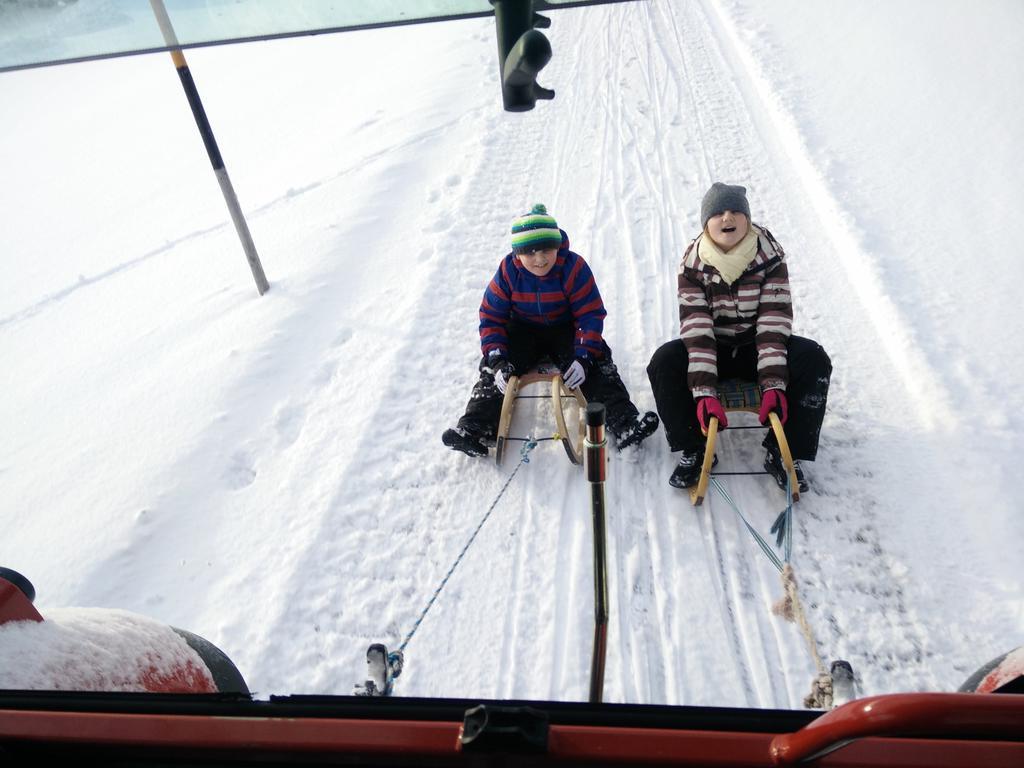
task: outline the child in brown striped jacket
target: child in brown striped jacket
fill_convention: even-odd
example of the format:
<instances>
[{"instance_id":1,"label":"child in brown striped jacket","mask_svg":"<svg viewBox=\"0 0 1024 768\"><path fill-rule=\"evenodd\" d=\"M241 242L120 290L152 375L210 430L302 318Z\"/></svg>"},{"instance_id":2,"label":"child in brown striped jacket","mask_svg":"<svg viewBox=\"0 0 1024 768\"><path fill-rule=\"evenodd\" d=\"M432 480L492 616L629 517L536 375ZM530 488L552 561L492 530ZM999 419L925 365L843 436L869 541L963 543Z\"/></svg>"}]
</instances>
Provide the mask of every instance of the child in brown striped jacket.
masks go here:
<instances>
[{"instance_id":1,"label":"child in brown striped jacket","mask_svg":"<svg viewBox=\"0 0 1024 768\"><path fill-rule=\"evenodd\" d=\"M715 182L704 196L701 208L703 231L686 249L678 274L680 338L664 344L654 354L647 369L659 413L671 451L682 451L669 483L682 489L698 482L704 449L704 439L711 416L717 416L720 429L729 425L717 394L719 379L734 378L757 381L763 395L759 418L766 425L771 410L779 414L794 459L814 460L826 405L831 371L831 360L817 342L791 334L793 314L785 252L767 229L751 222L745 187ZM784 489L787 476L773 434L769 431L763 444L766 449L765 468ZM797 460L796 474L801 491L807 491L807 481Z\"/></svg>"}]
</instances>

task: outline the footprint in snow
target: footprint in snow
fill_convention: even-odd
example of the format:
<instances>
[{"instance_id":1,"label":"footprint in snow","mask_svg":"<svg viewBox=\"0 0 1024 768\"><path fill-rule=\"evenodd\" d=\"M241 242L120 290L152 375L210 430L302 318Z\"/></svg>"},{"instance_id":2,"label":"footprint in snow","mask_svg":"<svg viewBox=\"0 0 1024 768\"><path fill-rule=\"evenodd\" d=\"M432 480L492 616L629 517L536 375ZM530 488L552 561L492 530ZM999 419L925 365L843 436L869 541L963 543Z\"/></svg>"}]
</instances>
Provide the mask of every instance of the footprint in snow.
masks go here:
<instances>
[{"instance_id":1,"label":"footprint in snow","mask_svg":"<svg viewBox=\"0 0 1024 768\"><path fill-rule=\"evenodd\" d=\"M424 229L425 232L440 233L446 231L451 228L453 224L453 218L449 215L445 214L436 216L427 225Z\"/></svg>"},{"instance_id":2,"label":"footprint in snow","mask_svg":"<svg viewBox=\"0 0 1024 768\"><path fill-rule=\"evenodd\" d=\"M349 341L353 335L353 330L347 327L341 329L334 339L332 345L335 347L340 347Z\"/></svg>"},{"instance_id":3,"label":"footprint in snow","mask_svg":"<svg viewBox=\"0 0 1024 768\"><path fill-rule=\"evenodd\" d=\"M225 479L229 487L235 490L240 490L250 485L254 482L257 473L253 466L251 457L245 451L237 451L231 458L230 464L225 471Z\"/></svg>"},{"instance_id":4,"label":"footprint in snow","mask_svg":"<svg viewBox=\"0 0 1024 768\"><path fill-rule=\"evenodd\" d=\"M304 410L294 404L288 404L278 408L274 417L274 425L279 437L279 441L282 446L289 446L297 440L302 430L304 422Z\"/></svg>"}]
</instances>

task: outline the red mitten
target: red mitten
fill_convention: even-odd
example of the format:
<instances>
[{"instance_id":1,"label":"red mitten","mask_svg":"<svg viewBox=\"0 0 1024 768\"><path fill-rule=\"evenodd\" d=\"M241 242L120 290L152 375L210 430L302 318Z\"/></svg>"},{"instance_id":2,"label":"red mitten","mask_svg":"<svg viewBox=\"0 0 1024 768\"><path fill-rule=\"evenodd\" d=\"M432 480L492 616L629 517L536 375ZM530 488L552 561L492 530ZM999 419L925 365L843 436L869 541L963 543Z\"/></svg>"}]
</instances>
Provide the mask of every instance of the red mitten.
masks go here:
<instances>
[{"instance_id":1,"label":"red mitten","mask_svg":"<svg viewBox=\"0 0 1024 768\"><path fill-rule=\"evenodd\" d=\"M769 419L769 413L773 411L778 414L782 424L786 423L788 416L788 402L784 391L779 389L770 389L763 393L759 414L760 423L763 425L767 423Z\"/></svg>"},{"instance_id":2,"label":"red mitten","mask_svg":"<svg viewBox=\"0 0 1024 768\"><path fill-rule=\"evenodd\" d=\"M717 397L709 396L698 398L697 405L697 417L704 435L707 435L711 416L717 417L719 423L718 425L719 429L724 429L728 426L728 422L725 411L721 403Z\"/></svg>"}]
</instances>

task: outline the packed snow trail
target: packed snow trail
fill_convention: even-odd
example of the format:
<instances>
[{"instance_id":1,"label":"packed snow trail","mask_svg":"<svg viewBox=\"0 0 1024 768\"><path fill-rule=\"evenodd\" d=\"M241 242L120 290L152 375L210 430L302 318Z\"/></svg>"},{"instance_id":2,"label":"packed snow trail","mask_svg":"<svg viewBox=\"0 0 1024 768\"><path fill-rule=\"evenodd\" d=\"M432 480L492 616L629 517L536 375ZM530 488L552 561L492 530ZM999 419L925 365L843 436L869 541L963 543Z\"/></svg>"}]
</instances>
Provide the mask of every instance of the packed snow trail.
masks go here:
<instances>
[{"instance_id":1,"label":"packed snow trail","mask_svg":"<svg viewBox=\"0 0 1024 768\"><path fill-rule=\"evenodd\" d=\"M698 4L643 4L638 8L608 8L606 17L579 14L572 47L560 59L575 92L545 113L532 113L537 129L524 124L512 143L495 147L505 158L560 158L550 181L539 163L531 169L532 191L563 219L575 246L592 264L610 311L605 334L639 405L652 405L642 370L651 351L674 334L675 314L672 277L689 229L670 226L681 218L677 200L695 201L713 178L747 179L770 223L820 192L790 177L792 139L758 117L765 109L711 7ZM634 462L616 457L608 492L614 614L609 638L608 700L798 706L814 673L797 631L766 612L782 590L776 573L760 560L743 531L713 501L700 511L689 510L684 498L664 483L672 463L655 437ZM563 498L551 470L527 477L534 491L509 535L518 539L504 625L503 658L511 660L508 644L515 643L526 658L538 659L532 643L550 631L536 600L527 598L537 577L521 568L525 549L541 572L559 554L587 564L590 544L582 484ZM815 618L832 630L823 636L822 655L851 657L870 690L884 690L898 672L927 680L925 641L898 588L860 583L847 588L865 590L898 641L876 672L872 649L857 648L853 621L830 613L841 590L819 603ZM860 305L816 287L797 309L809 334L835 349L879 347L865 334L843 339L853 316L877 317L877 307ZM850 555L889 586L893 581L881 540L870 535L871 497L826 500L834 520L857 520L856 539L870 541L870 556L851 547ZM550 692L509 663L492 668L500 695L584 697L587 665L570 656L551 665L579 672L574 685L563 681ZM576 500L575 535L566 535L564 522L556 547L549 537L538 537L534 496L554 510ZM765 481L738 484L737 499L744 508L762 514L767 528L780 506L778 492ZM811 586L826 577L806 550L834 531L817 531L802 522L797 574ZM656 567L653 529L662 548L679 552L689 540L706 542L699 556L669 559L674 568ZM563 647L587 648L588 605L577 604L575 641L562 621ZM588 568L555 582L556 594L587 595ZM812 252L790 247L795 274L819 272ZM705 653L686 653L686 646L725 649L720 668L708 667ZM845 319L833 340L813 322L832 313ZM747 449L737 467L759 468L760 452ZM649 496L640 514L624 515L633 506L637 487ZM814 517L818 499L811 496L800 507L800 516ZM824 221L800 221L807 231L828 230ZM580 218L594 223L581 231L567 223ZM574 70L580 62L603 61L602 67ZM535 587L548 590L551 584L542 577ZM862 397L870 392L869 382L860 382ZM676 146L693 148L691 153L674 153ZM451 689L467 691L467 679ZM901 379L899 370L881 380ZM732 443L750 435L727 436ZM577 548L565 552L562 540Z\"/></svg>"},{"instance_id":2,"label":"packed snow trail","mask_svg":"<svg viewBox=\"0 0 1024 768\"><path fill-rule=\"evenodd\" d=\"M450 387L429 394L426 411L439 417L424 433L435 434L455 418L473 379L475 306L504 244L492 240L507 227L508 211L493 201L496 187L529 190L522 205L545 201L593 267L609 309L606 335L634 398L643 409L652 405L643 369L652 350L675 334L673 277L701 192L715 178L746 179L767 222L778 221L777 211L804 210L800 198L818 191L771 180L786 177L792 162L784 139L754 117L763 109L709 7L698 4L641 4L560 18L571 46L565 47L550 75L573 83L572 94L518 120L477 119L486 142L474 168L452 187L452 209L490 234L490 239L469 239L461 264L441 263L426 284L452 281L463 287L440 332L441 366L466 372L452 404ZM607 700L798 707L815 672L796 630L766 610L782 593L777 573L757 553L745 532L714 499L698 511L664 482L673 462L656 436L637 455L615 456L609 478L610 588L613 600L606 693ZM539 451L519 493L508 495L508 517L496 518L491 535L502 541L503 562L466 562L462 581L421 631L459 659L454 671L431 651L429 668L420 669L412 646L403 694L585 699L592 616L589 517L582 478L551 447L548 456ZM897 594L883 589L872 598L909 650L898 662L920 681L923 640ZM861 659L839 616L824 614L833 601L822 601L811 617L830 626L822 655L848 655L872 687L871 659ZM737 502L768 526L780 507L780 494L767 480L734 483ZM466 471L470 481L450 487L452 503L482 506L500 479L489 465L472 461ZM816 562L805 555L817 531L802 522L796 557L799 576L811 585L824 578ZM739 467L759 468L760 453L740 448L751 433L728 434L723 453ZM829 499L829 510L839 521L870 517L871 499ZM814 252L791 248L794 274L815 273ZM851 314L873 315L872 309L854 303L831 346L841 350ZM825 292L818 286L798 307L798 317L818 318L813 300ZM868 563L884 573L884 552L876 536ZM798 516L813 518L822 496L803 501ZM827 329L805 321L806 333L828 344ZM708 666L706 648L723 649L716 663ZM827 228L813 220L800 222L807 231ZM536 673L543 658L557 674ZM454 508L447 513L452 532L459 529ZM400 605L392 602L382 613L396 618ZM337 527L356 523L349 508ZM834 308L841 300L829 295L821 306ZM411 468L398 464L393 475L403 478ZM643 489L645 504L635 505L636 489ZM430 325L432 309L428 300L423 323ZM386 418L399 410L389 397Z\"/></svg>"}]
</instances>

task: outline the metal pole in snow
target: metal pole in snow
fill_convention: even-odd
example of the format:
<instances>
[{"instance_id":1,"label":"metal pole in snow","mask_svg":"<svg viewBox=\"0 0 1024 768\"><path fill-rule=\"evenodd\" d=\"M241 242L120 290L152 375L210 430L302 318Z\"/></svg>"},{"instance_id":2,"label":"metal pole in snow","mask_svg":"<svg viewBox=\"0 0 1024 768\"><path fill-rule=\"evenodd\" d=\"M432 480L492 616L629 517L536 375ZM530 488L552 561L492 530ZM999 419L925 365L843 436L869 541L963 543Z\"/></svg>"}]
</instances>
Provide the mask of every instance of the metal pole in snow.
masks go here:
<instances>
[{"instance_id":1,"label":"metal pole in snow","mask_svg":"<svg viewBox=\"0 0 1024 768\"><path fill-rule=\"evenodd\" d=\"M150 0L151 6L171 55L184 89L237 233L240 239L260 296L268 290L269 286L245 219L218 148L210 125L186 61L166 10L163 0Z\"/></svg>"},{"instance_id":2,"label":"metal pole in snow","mask_svg":"<svg viewBox=\"0 0 1024 768\"><path fill-rule=\"evenodd\" d=\"M587 434L584 442L586 475L591 487L591 504L593 521L595 599L595 630L591 672L590 703L598 703L602 701L607 643L608 601L606 559L605 508L604 485L606 477L606 462L605 409L604 404L592 403L586 407Z\"/></svg>"}]
</instances>

